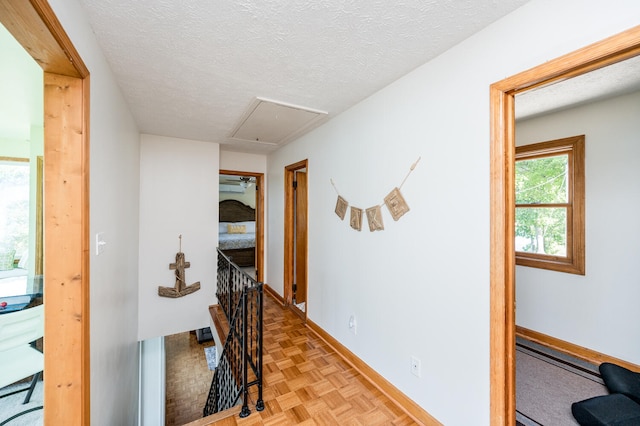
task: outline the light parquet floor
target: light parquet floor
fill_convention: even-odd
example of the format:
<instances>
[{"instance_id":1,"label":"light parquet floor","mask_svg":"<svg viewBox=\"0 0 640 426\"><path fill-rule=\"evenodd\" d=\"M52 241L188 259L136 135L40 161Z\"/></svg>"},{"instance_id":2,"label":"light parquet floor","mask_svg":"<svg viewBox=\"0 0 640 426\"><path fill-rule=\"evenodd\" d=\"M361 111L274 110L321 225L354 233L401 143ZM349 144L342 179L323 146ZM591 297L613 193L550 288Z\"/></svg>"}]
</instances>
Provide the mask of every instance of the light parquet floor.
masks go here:
<instances>
[{"instance_id":1,"label":"light parquet floor","mask_svg":"<svg viewBox=\"0 0 640 426\"><path fill-rule=\"evenodd\" d=\"M166 379L165 384L165 426L180 426L201 418L213 376L213 371L209 370L203 348L214 345L213 341L198 343L194 331L165 336Z\"/></svg>"},{"instance_id":2,"label":"light parquet floor","mask_svg":"<svg viewBox=\"0 0 640 426\"><path fill-rule=\"evenodd\" d=\"M269 295L265 293L263 381L263 397L265 408L262 412L255 411L256 390L251 391L250 405L251 415L241 420L237 414L214 422L203 419L191 425L304 425L411 425L416 423L407 413L375 387L303 323L301 319L288 309L284 308Z\"/></svg>"}]
</instances>

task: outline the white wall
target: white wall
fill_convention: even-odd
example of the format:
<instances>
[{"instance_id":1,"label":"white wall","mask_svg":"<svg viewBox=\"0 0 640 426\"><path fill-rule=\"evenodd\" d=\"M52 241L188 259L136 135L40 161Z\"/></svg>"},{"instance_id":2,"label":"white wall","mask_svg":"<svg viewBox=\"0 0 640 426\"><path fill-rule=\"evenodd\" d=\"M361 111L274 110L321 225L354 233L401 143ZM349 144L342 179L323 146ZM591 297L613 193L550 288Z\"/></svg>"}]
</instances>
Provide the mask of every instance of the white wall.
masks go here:
<instances>
[{"instance_id":1,"label":"white wall","mask_svg":"<svg viewBox=\"0 0 640 426\"><path fill-rule=\"evenodd\" d=\"M92 249L90 261L91 275L90 285L91 343L91 425L136 424L138 409L138 353L137 332L138 296L138 214L139 174L139 137L137 128L108 65L97 44L82 7L76 0L49 0L50 4L90 72L90 191L90 233L92 240L97 232L103 232L107 243L104 253L97 257Z\"/></svg>"},{"instance_id":2,"label":"white wall","mask_svg":"<svg viewBox=\"0 0 640 426\"><path fill-rule=\"evenodd\" d=\"M225 151L220 151L220 169L223 170L260 173L266 174L267 163L267 159L266 155L241 153ZM250 206L255 208L255 188L253 185L243 193L220 193L219 198L220 201L228 199L238 200Z\"/></svg>"},{"instance_id":3,"label":"white wall","mask_svg":"<svg viewBox=\"0 0 640 426\"><path fill-rule=\"evenodd\" d=\"M247 171L259 173L266 173L267 165L266 155L256 154L250 154L226 151L220 151L220 169L224 170L239 171Z\"/></svg>"},{"instance_id":4,"label":"white wall","mask_svg":"<svg viewBox=\"0 0 640 426\"><path fill-rule=\"evenodd\" d=\"M30 158L30 142L27 140L22 140L6 138L0 137L0 156L4 157L23 158Z\"/></svg>"},{"instance_id":5,"label":"white wall","mask_svg":"<svg viewBox=\"0 0 640 426\"><path fill-rule=\"evenodd\" d=\"M308 316L440 421L448 425L489 424L489 311L489 84L636 25L640 14L640 4L634 1L600 2L535 0L299 139L269 156L268 284L282 293L283 237L283 168L306 157L309 161L309 237ZM365 225L362 232L354 231L334 214L336 198L331 178L351 205L365 208L381 203L385 195L401 181L418 155L423 158L402 189L411 211L395 223L383 207L384 232L370 233ZM415 356L422 361L422 378L410 374L410 356ZM349 315L357 315L358 334L349 334Z\"/></svg>"},{"instance_id":6,"label":"white wall","mask_svg":"<svg viewBox=\"0 0 640 426\"><path fill-rule=\"evenodd\" d=\"M516 127L517 145L523 145L576 135L585 134L586 166L586 207L586 274L582 276L520 266L516 267L517 324L621 359L640 364L640 347L635 336L640 335L640 312L637 308L637 302L640 298L640 277L637 272L638 256L640 252L640 223L637 219L640 201L640 92L521 122Z\"/></svg>"},{"instance_id":7,"label":"white wall","mask_svg":"<svg viewBox=\"0 0 640 426\"><path fill-rule=\"evenodd\" d=\"M219 192L219 201L230 200L236 200L242 203L255 209L256 205L256 189L254 185L252 185L243 192Z\"/></svg>"},{"instance_id":8,"label":"white wall","mask_svg":"<svg viewBox=\"0 0 640 426\"><path fill-rule=\"evenodd\" d=\"M151 338L140 342L140 351L141 355L140 364L140 380L139 403L140 409L138 426L156 426L165 424L166 380L166 369L165 344L164 337L159 337Z\"/></svg>"},{"instance_id":9,"label":"white wall","mask_svg":"<svg viewBox=\"0 0 640 426\"><path fill-rule=\"evenodd\" d=\"M192 330L209 326L209 306L215 303L216 269L216 250L218 234L218 194L219 144L142 134L141 139L140 174L140 257L138 336L140 340ZM187 285L200 281L201 289L194 293L178 298L159 297L158 286L173 287L175 283L175 271L169 269L169 264L174 263L176 254L179 250L179 235L182 235L182 251L191 267L185 270Z\"/></svg>"}]
</instances>

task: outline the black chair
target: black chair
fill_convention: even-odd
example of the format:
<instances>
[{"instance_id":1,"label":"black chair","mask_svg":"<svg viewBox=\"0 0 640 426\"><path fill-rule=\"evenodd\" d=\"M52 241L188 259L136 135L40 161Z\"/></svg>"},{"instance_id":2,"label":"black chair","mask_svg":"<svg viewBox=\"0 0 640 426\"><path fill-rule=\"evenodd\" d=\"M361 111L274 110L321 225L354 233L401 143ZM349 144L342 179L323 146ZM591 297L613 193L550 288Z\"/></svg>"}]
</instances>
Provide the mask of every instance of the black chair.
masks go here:
<instances>
[{"instance_id":1,"label":"black chair","mask_svg":"<svg viewBox=\"0 0 640 426\"><path fill-rule=\"evenodd\" d=\"M591 398L572 404L572 414L581 426L635 426L640 425L640 373L636 373L618 365L610 363L602 363L599 368L603 380L610 394Z\"/></svg>"},{"instance_id":2,"label":"black chair","mask_svg":"<svg viewBox=\"0 0 640 426\"><path fill-rule=\"evenodd\" d=\"M628 369L612 363L602 363L599 368L602 378L606 386L610 393L617 393L625 395L640 404L640 374L632 371Z\"/></svg>"}]
</instances>

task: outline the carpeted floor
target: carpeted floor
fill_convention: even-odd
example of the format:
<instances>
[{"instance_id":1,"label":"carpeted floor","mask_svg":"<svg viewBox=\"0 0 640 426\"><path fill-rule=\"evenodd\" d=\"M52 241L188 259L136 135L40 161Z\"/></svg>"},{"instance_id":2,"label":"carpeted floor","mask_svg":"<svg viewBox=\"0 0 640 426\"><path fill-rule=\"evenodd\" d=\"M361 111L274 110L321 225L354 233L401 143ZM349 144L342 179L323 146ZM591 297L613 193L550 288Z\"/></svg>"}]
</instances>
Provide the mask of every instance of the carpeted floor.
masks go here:
<instances>
[{"instance_id":1,"label":"carpeted floor","mask_svg":"<svg viewBox=\"0 0 640 426\"><path fill-rule=\"evenodd\" d=\"M517 422L523 426L573 426L578 425L571 413L571 403L599 395L604 395L608 393L599 375L597 367L580 360L561 354L530 342L519 339L516 348L516 396Z\"/></svg>"},{"instance_id":2,"label":"carpeted floor","mask_svg":"<svg viewBox=\"0 0 640 426\"><path fill-rule=\"evenodd\" d=\"M18 413L43 406L43 385L42 380L38 382L29 402L23 405L23 402L30 384L30 381L11 385L4 388L0 389L0 425L15 426L34 426L43 424L43 409L37 409L14 419L6 421ZM24 389L24 392L12 393Z\"/></svg>"}]
</instances>

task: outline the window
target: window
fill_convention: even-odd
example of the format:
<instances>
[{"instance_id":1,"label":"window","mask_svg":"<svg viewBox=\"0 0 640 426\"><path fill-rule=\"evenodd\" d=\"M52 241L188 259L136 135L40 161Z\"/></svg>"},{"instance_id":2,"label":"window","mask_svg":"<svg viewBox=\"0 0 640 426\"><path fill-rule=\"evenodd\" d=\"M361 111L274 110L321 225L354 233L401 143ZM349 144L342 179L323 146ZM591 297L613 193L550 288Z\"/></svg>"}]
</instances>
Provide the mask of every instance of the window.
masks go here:
<instances>
[{"instance_id":1,"label":"window","mask_svg":"<svg viewBox=\"0 0 640 426\"><path fill-rule=\"evenodd\" d=\"M521 265L583 275L585 271L584 171L584 135L523 146L516 148L515 181L516 194L515 219L515 238L516 264Z\"/></svg>"},{"instance_id":2,"label":"window","mask_svg":"<svg viewBox=\"0 0 640 426\"><path fill-rule=\"evenodd\" d=\"M29 188L30 170L28 160L0 157L0 251L15 251L15 256L19 256L27 250L29 242Z\"/></svg>"}]
</instances>

